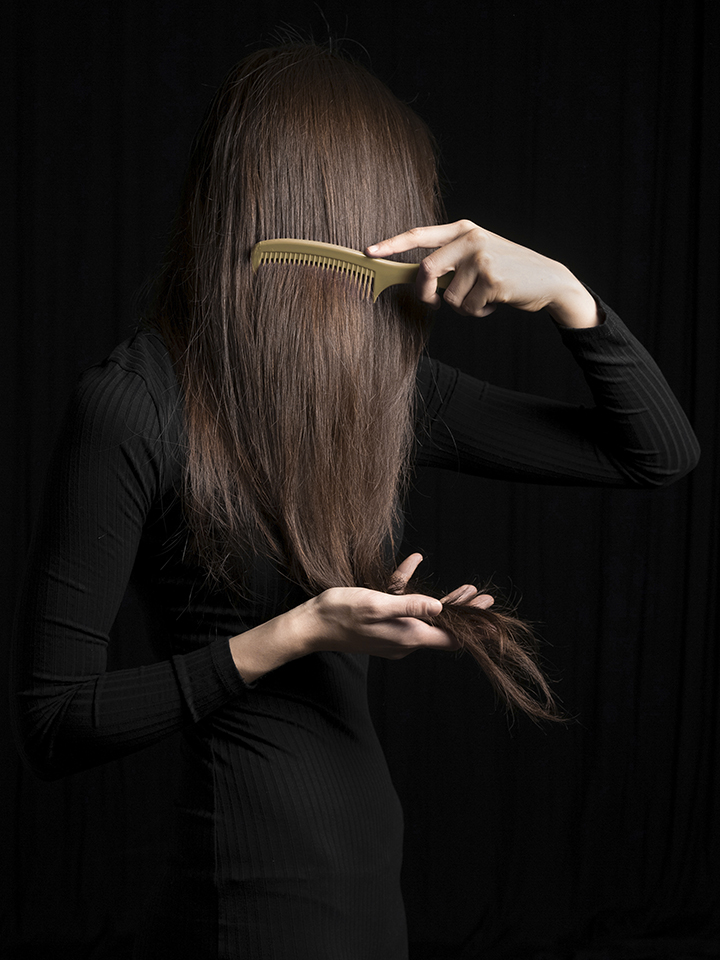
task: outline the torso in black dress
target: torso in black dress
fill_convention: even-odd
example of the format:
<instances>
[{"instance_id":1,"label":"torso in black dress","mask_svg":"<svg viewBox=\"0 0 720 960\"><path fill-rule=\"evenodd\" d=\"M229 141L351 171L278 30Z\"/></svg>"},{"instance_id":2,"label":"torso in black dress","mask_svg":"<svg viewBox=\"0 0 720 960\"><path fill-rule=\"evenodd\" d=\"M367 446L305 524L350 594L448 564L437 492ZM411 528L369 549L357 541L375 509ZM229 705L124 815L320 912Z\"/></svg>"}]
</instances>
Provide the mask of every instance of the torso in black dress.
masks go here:
<instances>
[{"instance_id":1,"label":"torso in black dress","mask_svg":"<svg viewBox=\"0 0 720 960\"><path fill-rule=\"evenodd\" d=\"M406 956L406 931L399 879L402 850L402 813L369 712L366 689L368 656L338 653L321 653L290 662L248 687L232 678L238 691L223 706L185 728L182 741L182 780L176 812L174 852L147 912L147 925L135 952L138 958L331 958L395 960ZM180 515L177 503L147 527L136 569L150 595L159 635L170 637L176 655L203 650L210 635L227 638L307 599L265 560L256 562L245 606L199 585L201 576L175 551L168 557L163 545ZM180 522L169 542L182 543L184 530Z\"/></svg>"}]
</instances>

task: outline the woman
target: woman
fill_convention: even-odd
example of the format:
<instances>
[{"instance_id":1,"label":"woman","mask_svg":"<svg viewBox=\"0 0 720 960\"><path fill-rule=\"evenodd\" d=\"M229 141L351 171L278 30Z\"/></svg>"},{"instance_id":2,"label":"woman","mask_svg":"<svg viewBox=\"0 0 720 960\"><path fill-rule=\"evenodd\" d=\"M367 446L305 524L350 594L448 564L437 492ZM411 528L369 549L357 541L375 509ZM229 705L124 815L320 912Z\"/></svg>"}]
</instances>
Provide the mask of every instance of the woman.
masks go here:
<instances>
[{"instance_id":1,"label":"woman","mask_svg":"<svg viewBox=\"0 0 720 960\"><path fill-rule=\"evenodd\" d=\"M617 486L653 486L673 481L692 467L698 454L692 432L657 367L618 320L565 267L466 222L443 224L431 138L420 120L364 69L320 47L290 45L254 53L234 69L217 94L195 144L168 260L149 324L80 382L55 459L20 606L16 646L18 735L25 757L41 776L54 777L120 756L183 730L182 776L172 857L159 881L136 952L138 957L398 960L408 953L399 880L403 817L366 707L367 654L395 658L421 647L452 649L471 638L489 676L509 701L538 717L554 715L546 684L522 645L521 626L490 611L491 598L468 586L441 601L407 587L421 557L413 555L394 569L401 519L398 507L410 461L499 477ZM597 407L589 411L497 389L421 357L439 275L456 271L444 298L462 315L485 316L501 301L531 311L547 308L592 388ZM264 266L253 276L249 252L259 239L290 236L337 243L373 254L423 261L416 292L394 287L372 304L348 281L308 267ZM131 577L147 596L159 662L141 669L106 671L107 635Z\"/></svg>"}]
</instances>

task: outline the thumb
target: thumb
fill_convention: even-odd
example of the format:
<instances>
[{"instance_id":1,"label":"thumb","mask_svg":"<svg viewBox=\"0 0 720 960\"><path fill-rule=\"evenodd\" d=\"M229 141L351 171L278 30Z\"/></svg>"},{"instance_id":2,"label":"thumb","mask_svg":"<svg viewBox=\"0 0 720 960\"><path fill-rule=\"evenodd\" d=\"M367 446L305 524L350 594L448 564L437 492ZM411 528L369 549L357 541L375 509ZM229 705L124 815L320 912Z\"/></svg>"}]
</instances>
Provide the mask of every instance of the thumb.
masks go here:
<instances>
[{"instance_id":1,"label":"thumb","mask_svg":"<svg viewBox=\"0 0 720 960\"><path fill-rule=\"evenodd\" d=\"M396 598L402 601L402 612L398 612L395 616L404 616L418 618L422 618L435 616L441 613L443 606L440 600L424 595L412 594Z\"/></svg>"}]
</instances>

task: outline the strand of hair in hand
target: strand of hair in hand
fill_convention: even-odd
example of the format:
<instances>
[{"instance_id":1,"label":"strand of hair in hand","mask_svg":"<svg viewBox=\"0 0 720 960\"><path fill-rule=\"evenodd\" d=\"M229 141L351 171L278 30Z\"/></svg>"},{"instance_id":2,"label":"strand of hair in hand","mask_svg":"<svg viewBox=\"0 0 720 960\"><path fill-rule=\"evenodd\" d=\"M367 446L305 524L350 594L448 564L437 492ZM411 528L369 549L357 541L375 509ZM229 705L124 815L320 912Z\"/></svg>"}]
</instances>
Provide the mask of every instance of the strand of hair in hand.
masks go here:
<instances>
[{"instance_id":1,"label":"strand of hair in hand","mask_svg":"<svg viewBox=\"0 0 720 960\"><path fill-rule=\"evenodd\" d=\"M497 601L487 609L456 601L445 601L441 613L428 619L430 623L450 633L457 641L461 650L470 654L480 666L497 695L511 713L518 709L535 721L546 720L565 722L569 719L562 711L546 677L538 662L538 641L530 624L516 616L515 609ZM438 592L424 583L413 579L406 586L405 592L439 596ZM496 593L492 588L483 588L482 592Z\"/></svg>"}]
</instances>

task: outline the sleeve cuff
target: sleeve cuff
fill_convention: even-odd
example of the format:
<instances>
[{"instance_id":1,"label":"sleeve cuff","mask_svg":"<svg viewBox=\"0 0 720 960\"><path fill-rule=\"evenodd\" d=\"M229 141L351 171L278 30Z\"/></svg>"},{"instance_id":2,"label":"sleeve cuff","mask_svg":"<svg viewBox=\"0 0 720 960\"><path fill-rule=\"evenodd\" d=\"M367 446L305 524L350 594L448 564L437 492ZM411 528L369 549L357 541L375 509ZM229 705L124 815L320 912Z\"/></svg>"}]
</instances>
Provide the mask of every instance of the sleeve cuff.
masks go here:
<instances>
[{"instance_id":1,"label":"sleeve cuff","mask_svg":"<svg viewBox=\"0 0 720 960\"><path fill-rule=\"evenodd\" d=\"M230 694L234 696L241 695L245 690L254 688L258 681L248 683L243 679L236 666L230 649L229 638L222 638L213 642L210 646L215 667L219 678Z\"/></svg>"},{"instance_id":2,"label":"sleeve cuff","mask_svg":"<svg viewBox=\"0 0 720 960\"><path fill-rule=\"evenodd\" d=\"M236 668L230 650L228 638L219 638L207 646L187 654L177 655L172 658L177 679L185 705L193 720L198 722L234 697L242 695L248 688Z\"/></svg>"},{"instance_id":3,"label":"sleeve cuff","mask_svg":"<svg viewBox=\"0 0 720 960\"><path fill-rule=\"evenodd\" d=\"M587 288L596 302L601 321L597 326L577 328L568 327L557 323L555 325L565 345L572 350L574 346L579 346L610 340L620 344L626 342L628 332L623 322L613 310L596 294L591 289Z\"/></svg>"}]
</instances>

